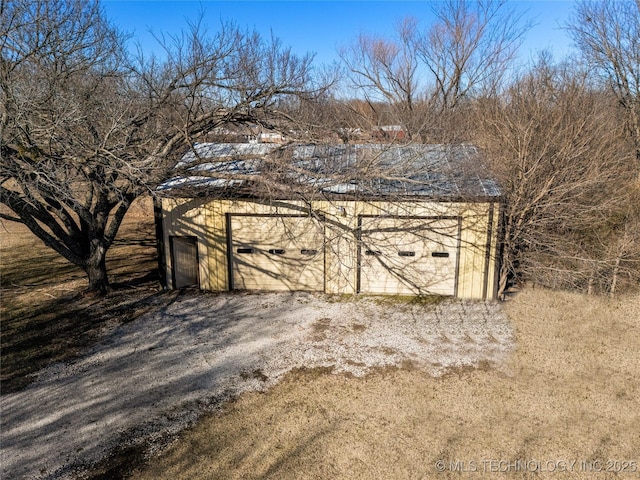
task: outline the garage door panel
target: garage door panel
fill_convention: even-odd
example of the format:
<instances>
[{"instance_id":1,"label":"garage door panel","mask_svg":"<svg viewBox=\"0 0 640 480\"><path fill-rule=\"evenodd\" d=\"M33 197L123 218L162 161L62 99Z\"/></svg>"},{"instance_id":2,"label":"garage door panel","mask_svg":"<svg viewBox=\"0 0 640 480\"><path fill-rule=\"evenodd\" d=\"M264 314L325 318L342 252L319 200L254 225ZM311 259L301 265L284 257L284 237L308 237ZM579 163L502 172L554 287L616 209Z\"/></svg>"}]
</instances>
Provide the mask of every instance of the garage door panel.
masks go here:
<instances>
[{"instance_id":1,"label":"garage door panel","mask_svg":"<svg viewBox=\"0 0 640 480\"><path fill-rule=\"evenodd\" d=\"M385 218L361 218L360 291L364 293L391 294L429 294L454 295L458 249L458 219L398 218L389 217Z\"/></svg>"},{"instance_id":2,"label":"garage door panel","mask_svg":"<svg viewBox=\"0 0 640 480\"><path fill-rule=\"evenodd\" d=\"M233 216L231 222L233 287L238 289L291 290L311 290L316 291L324 289L324 262L322 229L318 222L307 217L279 217Z\"/></svg>"}]
</instances>

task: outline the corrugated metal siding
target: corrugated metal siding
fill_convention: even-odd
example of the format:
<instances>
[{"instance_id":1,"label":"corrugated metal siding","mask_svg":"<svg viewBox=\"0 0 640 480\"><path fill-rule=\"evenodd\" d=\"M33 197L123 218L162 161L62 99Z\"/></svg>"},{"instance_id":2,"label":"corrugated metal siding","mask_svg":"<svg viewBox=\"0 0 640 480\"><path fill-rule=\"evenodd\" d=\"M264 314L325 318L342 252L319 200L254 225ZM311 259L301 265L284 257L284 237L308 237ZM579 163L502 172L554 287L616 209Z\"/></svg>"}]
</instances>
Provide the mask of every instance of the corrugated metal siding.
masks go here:
<instances>
[{"instance_id":1,"label":"corrugated metal siding","mask_svg":"<svg viewBox=\"0 0 640 480\"><path fill-rule=\"evenodd\" d=\"M312 214L324 219L325 231L325 292L339 294L351 294L357 291L357 216L453 216L461 218L460 252L458 262L457 297L482 300L484 292L491 299L495 289L495 277L499 207L497 203L395 202L316 201L310 205L295 201L267 202L263 203L241 200L192 200L163 198L162 203L164 216L165 244L169 243L169 235L193 235L197 237L200 266L200 287L207 290L224 291L229 289L229 262L227 252L227 232L226 214ZM489 208L494 210L491 234L489 263L486 260ZM171 259L166 257L167 269L167 279L171 280Z\"/></svg>"},{"instance_id":2,"label":"corrugated metal siding","mask_svg":"<svg viewBox=\"0 0 640 480\"><path fill-rule=\"evenodd\" d=\"M281 155L290 156L295 168L282 171L288 182L298 182L302 188L312 187L315 191L340 195L357 193L360 198L387 198L392 195L409 199L417 197L468 201L474 198L491 200L500 196L498 185L489 177L482 163L478 149L472 145L418 145L371 144L309 145L292 144L282 148ZM188 175L173 178L159 186L159 190L177 196L179 191L199 190L217 198L223 198L232 193L253 194L256 190L251 180L263 171L267 159L277 146L262 144L231 144L210 143L194 145L177 166L186 167L192 164ZM367 171L367 175L362 175L363 168Z\"/></svg>"},{"instance_id":3,"label":"corrugated metal siding","mask_svg":"<svg viewBox=\"0 0 640 480\"><path fill-rule=\"evenodd\" d=\"M493 221L490 233L491 243L489 251L489 257L488 268L486 273L487 279L486 300L495 300L497 293L497 279L499 264L498 260L500 249L499 242L501 214L500 204L496 202L490 207L493 211Z\"/></svg>"},{"instance_id":4,"label":"corrugated metal siding","mask_svg":"<svg viewBox=\"0 0 640 480\"><path fill-rule=\"evenodd\" d=\"M487 225L488 204L476 204L465 210L463 217L463 222L461 236L461 253L459 267L459 275L458 296L462 298L468 298L481 299L484 290L485 252Z\"/></svg>"}]
</instances>

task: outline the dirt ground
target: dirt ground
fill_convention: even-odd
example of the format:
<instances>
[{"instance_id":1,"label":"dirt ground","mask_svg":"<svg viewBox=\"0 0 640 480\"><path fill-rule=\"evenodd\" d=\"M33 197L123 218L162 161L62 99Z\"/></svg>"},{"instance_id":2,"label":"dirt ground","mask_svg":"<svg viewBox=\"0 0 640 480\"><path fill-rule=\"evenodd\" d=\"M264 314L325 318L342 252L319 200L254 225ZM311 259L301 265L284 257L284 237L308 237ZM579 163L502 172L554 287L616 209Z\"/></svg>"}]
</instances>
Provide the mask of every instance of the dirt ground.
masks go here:
<instances>
[{"instance_id":1,"label":"dirt ground","mask_svg":"<svg viewBox=\"0 0 640 480\"><path fill-rule=\"evenodd\" d=\"M135 201L126 216L116 239L106 258L113 290L106 298L83 294L88 284L85 273L47 247L25 227L15 222L0 221L0 306L2 359L0 371L0 384L2 394L18 391L33 381L36 372L52 362L69 360L83 354L104 328L133 320L159 302L169 301L159 290L152 203L148 197Z\"/></svg>"},{"instance_id":2,"label":"dirt ground","mask_svg":"<svg viewBox=\"0 0 640 480\"><path fill-rule=\"evenodd\" d=\"M382 367L360 379L348 374L332 374L329 368L297 369L264 393L246 393L224 406L222 413L208 416L176 440L160 457L146 458L141 451L109 458L86 478L120 478L137 464L131 479L226 479L521 478L639 478L640 464L640 296L605 299L527 288L503 306L514 330L515 347L501 369L481 362L476 367L450 368L444 376L435 377L409 363L399 368ZM49 251L25 230L5 222L0 227L0 313L2 320L2 396L23 390L46 365L80 359L104 333L173 303L176 295L158 292L150 202L142 202L130 213L108 258L116 288L105 300L81 294L86 284L83 273ZM319 323L316 334L326 337L332 326Z\"/></svg>"},{"instance_id":3,"label":"dirt ground","mask_svg":"<svg viewBox=\"0 0 640 480\"><path fill-rule=\"evenodd\" d=\"M227 406L223 414L208 417L172 446L170 450L133 475L133 479L353 479L512 478L639 478L640 472L640 297L612 300L541 290L525 290L504 306L516 330L517 347L505 373L488 369L456 369L437 379L419 370L385 369L360 379L318 371L297 371L267 393L249 393Z\"/></svg>"}]
</instances>

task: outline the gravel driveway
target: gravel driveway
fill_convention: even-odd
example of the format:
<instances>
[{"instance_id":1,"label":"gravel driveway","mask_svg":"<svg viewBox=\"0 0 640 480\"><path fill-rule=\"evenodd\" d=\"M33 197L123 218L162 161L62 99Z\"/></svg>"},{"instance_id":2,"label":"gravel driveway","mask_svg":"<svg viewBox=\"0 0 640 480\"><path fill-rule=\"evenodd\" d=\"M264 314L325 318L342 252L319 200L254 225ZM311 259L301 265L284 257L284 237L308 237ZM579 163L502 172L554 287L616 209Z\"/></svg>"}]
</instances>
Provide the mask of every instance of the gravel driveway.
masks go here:
<instances>
[{"instance_id":1,"label":"gravel driveway","mask_svg":"<svg viewBox=\"0 0 640 480\"><path fill-rule=\"evenodd\" d=\"M368 298L347 300L307 293L263 294L192 294L184 295L170 305L104 334L102 340L83 359L67 364L54 364L39 373L37 381L24 391L2 396L0 400L2 411L1 478L70 478L107 456L115 447L143 442L148 445L159 445L196 420L204 412L217 408L221 402L245 391L269 388L293 368L333 367L333 372L360 376L377 367L410 365L438 376L451 367L482 364L501 366L513 347L512 331L506 316L496 303L449 301L434 305L395 303Z\"/></svg>"}]
</instances>

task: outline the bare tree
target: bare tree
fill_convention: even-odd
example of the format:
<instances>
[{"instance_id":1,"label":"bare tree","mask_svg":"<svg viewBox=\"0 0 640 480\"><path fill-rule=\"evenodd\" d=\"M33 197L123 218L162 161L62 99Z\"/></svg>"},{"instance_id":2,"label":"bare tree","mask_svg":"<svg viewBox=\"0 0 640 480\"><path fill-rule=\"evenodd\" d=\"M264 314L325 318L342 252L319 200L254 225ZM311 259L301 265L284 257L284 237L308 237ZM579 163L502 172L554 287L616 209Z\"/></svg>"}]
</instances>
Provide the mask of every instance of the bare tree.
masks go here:
<instances>
[{"instance_id":1,"label":"bare tree","mask_svg":"<svg viewBox=\"0 0 640 480\"><path fill-rule=\"evenodd\" d=\"M518 15L508 7L506 0L485 0L474 2L462 0L447 0L433 4L437 21L430 28L415 39L417 54L432 75L430 88L430 103L435 106L440 113L456 107L462 100L474 94L493 94L497 92L505 74L514 60L522 39L530 25L522 23L522 15Z\"/></svg>"},{"instance_id":2,"label":"bare tree","mask_svg":"<svg viewBox=\"0 0 640 480\"><path fill-rule=\"evenodd\" d=\"M477 141L487 150L487 156L505 192L503 256L499 282L499 295L504 293L511 278L526 278L554 287L586 288L595 266L606 261L605 250L597 239L604 239L604 232L612 229L611 222L620 208L629 202L630 190L625 188L633 176L628 167L628 154L621 146L621 130L611 118L611 109L602 93L589 89L588 74L563 67L553 66L543 60L528 74L514 84L503 98L488 100L479 104L478 122L481 127Z\"/></svg>"},{"instance_id":3,"label":"bare tree","mask_svg":"<svg viewBox=\"0 0 640 480\"><path fill-rule=\"evenodd\" d=\"M607 83L616 96L620 105L627 113L628 131L636 152L637 167L640 172L640 0L591 0L579 2L568 26L568 30L589 66Z\"/></svg>"},{"instance_id":4,"label":"bare tree","mask_svg":"<svg viewBox=\"0 0 640 480\"><path fill-rule=\"evenodd\" d=\"M429 142L456 141L456 126L466 116L455 115L455 111L467 108L469 99L476 95L496 94L505 75L515 58L515 54L529 25L502 0L484 0L473 2L462 0L447 0L442 2L433 2L434 22L422 31L415 19L407 18L398 26L395 40L361 34L355 43L341 52L341 56L350 74L351 86L368 99L384 100L393 108L397 121L403 125L411 138ZM468 133L468 129L462 126L459 130Z\"/></svg>"},{"instance_id":5,"label":"bare tree","mask_svg":"<svg viewBox=\"0 0 640 480\"><path fill-rule=\"evenodd\" d=\"M608 0L590 1L579 2L567 27L569 32L587 64L600 80L604 81L617 100L619 108L624 113L620 123L624 125L628 144L634 151L635 162L631 160L635 167L637 178L640 178L640 0ZM636 183L625 187L631 200L616 212L615 222L611 222L610 228L598 234L598 240L603 251L607 252L607 258L594 264L595 277L604 279L611 294L615 294L622 276L637 278L638 262L638 252L640 216L638 209L638 189L640 184Z\"/></svg>"},{"instance_id":6,"label":"bare tree","mask_svg":"<svg viewBox=\"0 0 640 480\"><path fill-rule=\"evenodd\" d=\"M1 218L22 222L50 247L87 272L90 289L105 292L109 286L104 258L133 199L153 186L197 138L228 122L269 124L276 114L279 97L308 94L311 82L311 56L298 57L274 39L265 40L256 33L242 30L232 24L223 24L211 35L201 21L194 23L180 36L161 40L167 59L138 57L134 62L126 53L126 37L107 21L97 1L75 0L2 0L0 7L0 46L1 136L0 197L14 214L3 214Z\"/></svg>"},{"instance_id":7,"label":"bare tree","mask_svg":"<svg viewBox=\"0 0 640 480\"><path fill-rule=\"evenodd\" d=\"M389 40L376 36L361 34L352 46L343 48L339 55L350 73L351 88L356 89L369 103L384 102L392 109L397 120L401 121L411 139L419 129L419 120L416 111L421 100L418 81L418 59L414 48L417 23L414 19L406 18L396 26L397 40Z\"/></svg>"}]
</instances>

